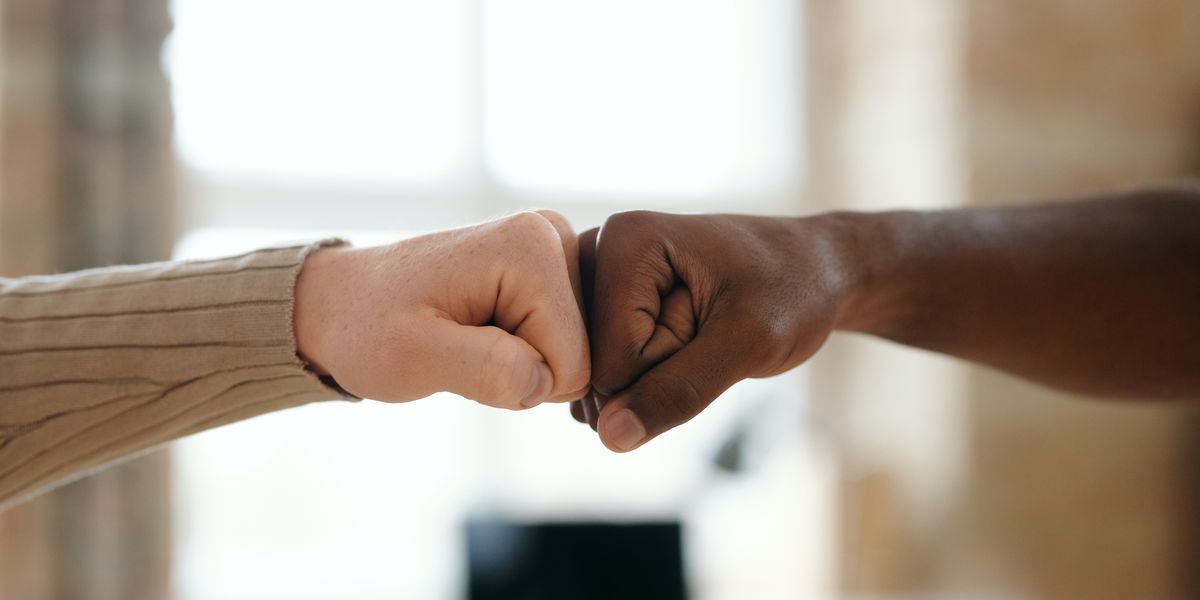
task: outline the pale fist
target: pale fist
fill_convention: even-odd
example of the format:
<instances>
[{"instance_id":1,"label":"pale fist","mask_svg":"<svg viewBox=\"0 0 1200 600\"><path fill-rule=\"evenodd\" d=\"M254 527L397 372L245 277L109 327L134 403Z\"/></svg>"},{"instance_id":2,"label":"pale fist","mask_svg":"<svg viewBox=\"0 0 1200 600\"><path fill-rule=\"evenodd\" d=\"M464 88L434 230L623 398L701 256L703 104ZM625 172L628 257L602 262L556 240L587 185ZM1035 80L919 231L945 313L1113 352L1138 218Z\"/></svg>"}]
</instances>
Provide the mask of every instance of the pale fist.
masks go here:
<instances>
[{"instance_id":1,"label":"pale fist","mask_svg":"<svg viewBox=\"0 0 1200 600\"><path fill-rule=\"evenodd\" d=\"M520 410L547 401L576 400L587 391L591 372L587 335L579 304L578 247L574 232L560 214L545 211L520 213L483 224L425 235L382 247L324 249L309 257L297 282L295 326L298 350L318 371L331 375L342 388L355 395L383 401L408 401L446 390L491 406Z\"/></svg>"}]
</instances>

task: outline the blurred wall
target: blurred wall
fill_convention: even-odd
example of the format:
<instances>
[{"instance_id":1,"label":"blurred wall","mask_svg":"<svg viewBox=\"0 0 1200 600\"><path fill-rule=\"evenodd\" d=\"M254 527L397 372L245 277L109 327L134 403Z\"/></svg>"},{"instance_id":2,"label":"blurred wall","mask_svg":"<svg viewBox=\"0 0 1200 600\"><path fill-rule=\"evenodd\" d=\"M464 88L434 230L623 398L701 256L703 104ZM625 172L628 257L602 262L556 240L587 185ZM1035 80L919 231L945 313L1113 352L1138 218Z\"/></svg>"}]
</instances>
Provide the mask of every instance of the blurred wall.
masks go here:
<instances>
[{"instance_id":1,"label":"blurred wall","mask_svg":"<svg viewBox=\"0 0 1200 600\"><path fill-rule=\"evenodd\" d=\"M870 339L837 335L812 364L822 419L839 446L843 473L840 566L843 591L869 597L900 594L1024 598L1196 598L1195 566L1200 560L1194 540L1198 494L1196 413L1188 408L1105 403L1057 394L990 371ZM1200 4L1164 0L1046 0L1023 2L944 0L892 3L876 0L810 1L811 195L819 207L871 209L1021 202L1197 174L1200 145Z\"/></svg>"},{"instance_id":2,"label":"blurred wall","mask_svg":"<svg viewBox=\"0 0 1200 600\"><path fill-rule=\"evenodd\" d=\"M1046 0L1023 2L969 1L966 15L967 150L971 202L994 203L1068 195L1200 174L1200 3L1169 0ZM1200 555L1187 533L1197 507L1196 458L1188 448L1198 433L1195 409L1094 402L1049 392L982 369L971 373L969 419L971 457L967 495L977 539L1015 585L1035 598L1060 599L1185 598L1200 595L1193 579Z\"/></svg>"},{"instance_id":3,"label":"blurred wall","mask_svg":"<svg viewBox=\"0 0 1200 600\"><path fill-rule=\"evenodd\" d=\"M935 209L963 204L966 196L966 166L961 127L964 91L961 0L925 0L901 3L872 0L809 1L808 5L810 174L809 204L818 209L884 210L898 207ZM957 529L967 448L965 421L966 366L952 360L865 336L838 334L810 362L818 424L831 435L841 464L840 545L837 551L842 592L868 597L930 589L940 562L940 549Z\"/></svg>"},{"instance_id":4,"label":"blurred wall","mask_svg":"<svg viewBox=\"0 0 1200 600\"><path fill-rule=\"evenodd\" d=\"M168 257L174 238L174 183L169 92L159 64L162 42L169 28L166 0L4 0L0 9L0 276L58 272L113 264L145 262ZM0 512L0 600L79 599L156 599L169 597L170 523L168 457L162 452L144 456Z\"/></svg>"}]
</instances>

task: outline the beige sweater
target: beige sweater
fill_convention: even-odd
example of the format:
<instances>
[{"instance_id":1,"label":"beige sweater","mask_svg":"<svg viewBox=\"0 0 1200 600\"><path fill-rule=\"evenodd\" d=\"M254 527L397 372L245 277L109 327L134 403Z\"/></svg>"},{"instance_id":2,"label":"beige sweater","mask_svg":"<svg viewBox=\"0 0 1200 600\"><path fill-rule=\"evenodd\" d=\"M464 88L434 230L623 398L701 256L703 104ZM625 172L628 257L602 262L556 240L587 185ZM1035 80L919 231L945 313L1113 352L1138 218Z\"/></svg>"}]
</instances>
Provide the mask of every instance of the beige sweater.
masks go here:
<instances>
[{"instance_id":1,"label":"beige sweater","mask_svg":"<svg viewBox=\"0 0 1200 600\"><path fill-rule=\"evenodd\" d=\"M81 475L100 466L191 433L289 407L340 396L307 370L297 355L292 328L293 288L305 256L315 248L338 242L328 241L313 245L268 249L226 259L99 269L62 275L0 280L0 505Z\"/></svg>"}]
</instances>

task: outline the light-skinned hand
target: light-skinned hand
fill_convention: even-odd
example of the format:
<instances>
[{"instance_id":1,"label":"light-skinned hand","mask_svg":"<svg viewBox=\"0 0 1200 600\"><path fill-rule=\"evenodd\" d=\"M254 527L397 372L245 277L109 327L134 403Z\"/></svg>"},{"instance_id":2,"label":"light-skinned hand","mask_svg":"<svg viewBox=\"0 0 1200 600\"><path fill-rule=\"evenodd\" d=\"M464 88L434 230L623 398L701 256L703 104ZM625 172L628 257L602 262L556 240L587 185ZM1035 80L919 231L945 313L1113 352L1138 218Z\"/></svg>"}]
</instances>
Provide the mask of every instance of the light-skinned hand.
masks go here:
<instances>
[{"instance_id":1,"label":"light-skinned hand","mask_svg":"<svg viewBox=\"0 0 1200 600\"><path fill-rule=\"evenodd\" d=\"M404 402L446 390L491 406L520 410L546 402L575 400L587 391L590 375L589 346L579 303L578 246L575 234L561 214L546 211L521 213L477 225L420 236L381 247L321 249L308 258L297 281L294 324L298 350L316 372L329 375L350 394L382 401Z\"/></svg>"}]
</instances>

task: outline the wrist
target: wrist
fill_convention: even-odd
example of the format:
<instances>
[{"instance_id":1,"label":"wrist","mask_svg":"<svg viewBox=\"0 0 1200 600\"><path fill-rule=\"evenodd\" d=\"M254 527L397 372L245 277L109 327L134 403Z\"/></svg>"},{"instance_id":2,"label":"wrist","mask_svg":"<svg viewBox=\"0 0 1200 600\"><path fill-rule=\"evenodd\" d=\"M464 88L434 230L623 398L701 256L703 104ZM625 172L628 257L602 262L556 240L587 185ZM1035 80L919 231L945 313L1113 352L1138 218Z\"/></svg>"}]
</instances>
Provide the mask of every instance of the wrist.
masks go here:
<instances>
[{"instance_id":1,"label":"wrist","mask_svg":"<svg viewBox=\"0 0 1200 600\"><path fill-rule=\"evenodd\" d=\"M829 266L837 283L833 288L837 290L838 306L833 329L881 335L895 327L909 310L908 294L902 277L896 277L903 259L903 242L902 238L904 213L870 213L845 211L827 213L810 218L824 234L832 259Z\"/></svg>"},{"instance_id":2,"label":"wrist","mask_svg":"<svg viewBox=\"0 0 1200 600\"><path fill-rule=\"evenodd\" d=\"M344 247L325 247L313 251L306 257L296 280L293 303L293 328L297 355L318 375L330 375L328 353L331 346L327 333L335 328L336 304L331 291L346 284L336 279L348 272L343 266L352 249Z\"/></svg>"}]
</instances>

